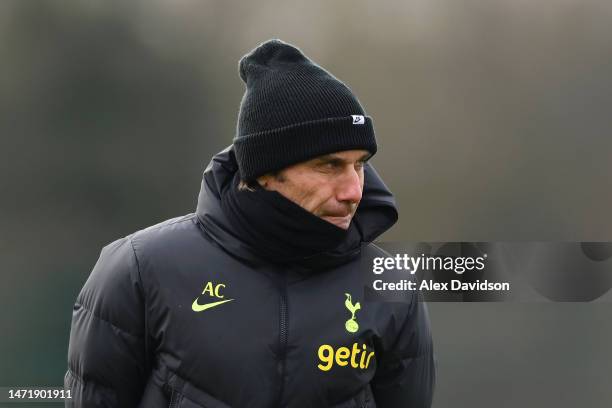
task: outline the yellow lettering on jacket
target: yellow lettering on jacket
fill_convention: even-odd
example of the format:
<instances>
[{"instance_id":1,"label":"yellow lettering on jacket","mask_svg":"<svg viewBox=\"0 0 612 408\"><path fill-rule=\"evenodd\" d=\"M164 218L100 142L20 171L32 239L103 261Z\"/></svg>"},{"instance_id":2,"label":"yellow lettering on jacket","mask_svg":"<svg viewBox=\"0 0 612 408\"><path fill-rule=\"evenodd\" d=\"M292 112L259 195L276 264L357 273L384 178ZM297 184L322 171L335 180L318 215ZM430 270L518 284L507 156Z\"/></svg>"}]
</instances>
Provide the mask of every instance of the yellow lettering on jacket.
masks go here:
<instances>
[{"instance_id":1,"label":"yellow lettering on jacket","mask_svg":"<svg viewBox=\"0 0 612 408\"><path fill-rule=\"evenodd\" d=\"M202 294L207 294L207 292L209 296L218 298L223 299L225 295L221 295L220 292L221 288L225 288L226 284L219 284L215 285L214 286L212 282L207 282L207 283L202 292Z\"/></svg>"},{"instance_id":2,"label":"yellow lettering on jacket","mask_svg":"<svg viewBox=\"0 0 612 408\"><path fill-rule=\"evenodd\" d=\"M328 371L332 369L335 364L341 367L349 365L353 368L367 369L372 358L375 354L374 351L369 351L366 344L359 345L358 343L354 343L351 348L345 347L339 347L336 351L331 345L325 344L321 345L318 350L318 356L320 363L316 366L323 371Z\"/></svg>"}]
</instances>

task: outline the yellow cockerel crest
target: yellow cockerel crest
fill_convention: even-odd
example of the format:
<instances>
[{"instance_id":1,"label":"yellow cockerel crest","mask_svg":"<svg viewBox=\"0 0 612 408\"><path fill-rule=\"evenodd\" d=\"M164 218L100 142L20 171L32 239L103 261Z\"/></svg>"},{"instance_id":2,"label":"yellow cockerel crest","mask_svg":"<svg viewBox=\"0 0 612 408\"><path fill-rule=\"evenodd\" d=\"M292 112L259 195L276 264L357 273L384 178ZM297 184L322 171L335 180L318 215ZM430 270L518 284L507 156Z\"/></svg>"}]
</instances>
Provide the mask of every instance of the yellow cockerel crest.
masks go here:
<instances>
[{"instance_id":1,"label":"yellow cockerel crest","mask_svg":"<svg viewBox=\"0 0 612 408\"><path fill-rule=\"evenodd\" d=\"M345 326L346 330L351 333L355 333L360 328L356 320L355 314L361 307L359 301L355 304L352 303L352 298L350 294L346 293L345 294L347 298L345 301L345 305L351 314L351 318L345 322Z\"/></svg>"}]
</instances>

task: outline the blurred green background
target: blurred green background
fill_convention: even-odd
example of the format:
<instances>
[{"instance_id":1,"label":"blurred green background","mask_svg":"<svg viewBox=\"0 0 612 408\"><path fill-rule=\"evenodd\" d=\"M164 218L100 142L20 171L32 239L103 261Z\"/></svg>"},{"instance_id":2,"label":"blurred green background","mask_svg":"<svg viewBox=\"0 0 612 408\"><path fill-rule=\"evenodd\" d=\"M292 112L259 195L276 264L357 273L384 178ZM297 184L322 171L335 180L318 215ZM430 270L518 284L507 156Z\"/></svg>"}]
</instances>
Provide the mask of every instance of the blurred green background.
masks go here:
<instances>
[{"instance_id":1,"label":"blurred green background","mask_svg":"<svg viewBox=\"0 0 612 408\"><path fill-rule=\"evenodd\" d=\"M612 2L590 0L510 1L473 0L347 1L225 1L179 0L130 1L1 0L0 5L0 323L0 386L61 385L65 368L72 304L104 245L148 225L194 211L202 171L212 155L230 143L244 86L237 73L237 59L267 38L280 38L295 45L354 89L374 122L380 149L373 162L399 200L400 222L381 239L388 241L612 240L612 134ZM612 330L609 303L573 304L431 304L430 310L438 360L436 407L611 407L610 387Z\"/></svg>"}]
</instances>

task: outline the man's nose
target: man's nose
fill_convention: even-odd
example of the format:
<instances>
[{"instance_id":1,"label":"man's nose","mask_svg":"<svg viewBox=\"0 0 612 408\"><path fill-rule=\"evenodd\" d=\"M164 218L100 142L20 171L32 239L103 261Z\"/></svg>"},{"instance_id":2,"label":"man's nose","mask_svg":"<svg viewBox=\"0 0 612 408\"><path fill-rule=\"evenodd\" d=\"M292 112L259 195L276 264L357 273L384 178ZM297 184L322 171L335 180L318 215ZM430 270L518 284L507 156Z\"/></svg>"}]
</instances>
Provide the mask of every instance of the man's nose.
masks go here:
<instances>
[{"instance_id":1,"label":"man's nose","mask_svg":"<svg viewBox=\"0 0 612 408\"><path fill-rule=\"evenodd\" d=\"M338 191L337 196L337 200L341 202L359 203L362 197L362 188L363 190L362 180L359 172L353 169L347 171L347 173L339 181Z\"/></svg>"}]
</instances>

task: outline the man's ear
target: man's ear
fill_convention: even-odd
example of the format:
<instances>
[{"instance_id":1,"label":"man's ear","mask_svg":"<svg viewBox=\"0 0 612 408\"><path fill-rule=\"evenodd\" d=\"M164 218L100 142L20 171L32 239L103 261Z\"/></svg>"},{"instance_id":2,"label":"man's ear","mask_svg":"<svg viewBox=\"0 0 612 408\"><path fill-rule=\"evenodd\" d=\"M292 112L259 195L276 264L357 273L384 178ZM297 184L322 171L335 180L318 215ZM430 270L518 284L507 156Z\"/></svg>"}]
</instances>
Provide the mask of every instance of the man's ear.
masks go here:
<instances>
[{"instance_id":1,"label":"man's ear","mask_svg":"<svg viewBox=\"0 0 612 408\"><path fill-rule=\"evenodd\" d=\"M267 189L270 182L271 175L270 174L266 174L257 178L256 180L260 185L262 187L265 189Z\"/></svg>"},{"instance_id":2,"label":"man's ear","mask_svg":"<svg viewBox=\"0 0 612 408\"><path fill-rule=\"evenodd\" d=\"M270 190L276 190L275 186L279 182L281 183L285 181L285 178L281 171L274 171L276 172L267 173L255 179L263 189Z\"/></svg>"}]
</instances>

